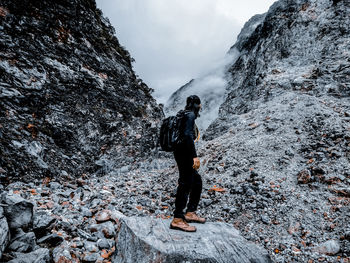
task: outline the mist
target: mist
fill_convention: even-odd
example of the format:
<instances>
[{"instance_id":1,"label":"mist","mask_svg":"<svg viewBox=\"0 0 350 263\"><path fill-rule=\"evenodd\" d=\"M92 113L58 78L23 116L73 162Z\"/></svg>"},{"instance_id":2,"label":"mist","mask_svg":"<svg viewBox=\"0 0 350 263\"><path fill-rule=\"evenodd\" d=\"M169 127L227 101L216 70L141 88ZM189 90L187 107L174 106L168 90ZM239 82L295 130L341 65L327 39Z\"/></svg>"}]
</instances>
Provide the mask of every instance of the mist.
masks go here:
<instances>
[{"instance_id":1,"label":"mist","mask_svg":"<svg viewBox=\"0 0 350 263\"><path fill-rule=\"evenodd\" d=\"M201 116L195 121L200 129L201 130L205 130L218 115L219 107L223 103L226 96L228 78L226 74L228 66L233 64L239 55L238 50L234 49L228 53L221 59L217 61L201 76L192 81L168 100L165 104L165 112L167 116L174 115L180 110L183 109L186 103L186 98L191 95L197 95L201 98L202 106Z\"/></svg>"},{"instance_id":2,"label":"mist","mask_svg":"<svg viewBox=\"0 0 350 263\"><path fill-rule=\"evenodd\" d=\"M248 0L241 2L226 0L193 0L189 1L183 0L172 1L162 0L149 0L145 1L133 0L97 0L97 5L109 19L116 30L116 35L121 43L131 54L136 61L133 65L134 69L141 79L151 88L155 90L153 95L159 103L165 103L172 93L189 81L200 77L215 66L220 61L225 60L226 53L234 43L241 28L250 17L258 13L265 13L274 0Z\"/></svg>"}]
</instances>

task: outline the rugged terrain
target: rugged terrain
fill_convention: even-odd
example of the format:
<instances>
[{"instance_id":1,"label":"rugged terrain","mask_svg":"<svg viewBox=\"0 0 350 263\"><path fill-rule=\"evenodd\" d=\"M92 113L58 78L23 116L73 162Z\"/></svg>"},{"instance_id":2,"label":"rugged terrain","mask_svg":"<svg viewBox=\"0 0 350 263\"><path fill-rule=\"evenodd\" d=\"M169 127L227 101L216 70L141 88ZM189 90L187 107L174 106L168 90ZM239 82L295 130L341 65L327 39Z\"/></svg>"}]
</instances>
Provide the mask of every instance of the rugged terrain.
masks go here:
<instances>
[{"instance_id":1,"label":"rugged terrain","mask_svg":"<svg viewBox=\"0 0 350 263\"><path fill-rule=\"evenodd\" d=\"M225 75L227 82L225 100L220 107L217 118L204 133L205 141L199 149L205 166L202 171L207 179L208 189L214 185L225 192L220 194L214 209L215 220L222 218L235 224L247 238L264 244L277 262L312 262L316 261L335 262L349 262L349 225L348 220L350 196L350 92L350 30L350 1L286 1L282 0L275 3L266 14L253 17L245 26L232 49L239 52L238 58L230 66ZM318 253L324 241L330 249L333 245L333 251L324 252L327 256Z\"/></svg>"},{"instance_id":2,"label":"rugged terrain","mask_svg":"<svg viewBox=\"0 0 350 263\"><path fill-rule=\"evenodd\" d=\"M347 218L350 213L350 93L350 1L280 0L275 3L266 14L253 17L245 26L232 49L238 56L225 66L224 76L226 84L217 118L204 133L204 139L197 144L204 186L199 212L213 222L224 221L238 228L245 238L266 248L274 262L350 262L350 226ZM154 146L154 140L147 133L126 137L122 144L86 155L82 152L74 167L65 159L50 163L53 175L46 177L41 166L28 166L33 174L38 171L35 181L10 183L4 180L0 187L2 193L1 202L5 205L17 200L23 207L34 207L33 234L13 233L11 248L28 252L35 249L43 257L52 256L55 262L108 262L115 250L114 236L118 230L120 212L128 216L147 216L171 218L177 180L177 168L171 155L160 152ZM12 179L9 167L15 167L13 174L21 178L33 178L30 173L21 172L29 155L27 145L45 145L45 151L39 157L46 162L47 151L60 156L63 150L43 132L32 128L48 121L32 115L31 103L22 107L24 94L42 94L37 90L28 91L22 86L13 86L21 95L5 84L13 82L1 80L1 106L16 109L2 114L1 125L10 125L10 129L1 128L1 156L9 156L6 163L1 159L2 173ZM92 149L104 138L119 139L118 128L108 133L102 129L94 133L84 121L79 127L93 136L91 140L76 131L66 138L72 138L74 145ZM163 114L149 94L143 90L147 109L154 109L154 116L146 119L133 116L127 136L138 127L140 119L145 121L144 131L149 131L147 125L154 128ZM76 108L64 108L66 100L55 103L62 95L40 107L59 104L65 111L55 111L56 120L63 125L68 114L70 122L79 123L77 115L70 115ZM128 151L136 145L137 138L150 138L151 145L142 152L134 148L136 157L130 156L129 165L117 155L117 149ZM3 58L0 65L7 78L20 74ZM1 11L2 27L11 17L10 2ZM8 249L2 258L26 257ZM79 164L98 165L86 174ZM128 66L126 80L129 84L136 79ZM99 11L86 2L83 6L94 13ZM118 59L109 65L126 65ZM68 92L70 85L52 85L62 87ZM86 112L92 111L85 100ZM25 116L10 114L23 111ZM0 222L4 217L0 206ZM92 122L99 118L85 117ZM95 157L94 162L89 162L90 155ZM55 73L66 72L64 67ZM22 196L28 201L21 201L18 196ZM14 150L21 145L23 151ZM115 81L120 77L104 80ZM52 89L44 89L50 95ZM93 79L100 80L96 73ZM137 94L140 86L135 86ZM116 95L112 92L106 97Z\"/></svg>"},{"instance_id":3,"label":"rugged terrain","mask_svg":"<svg viewBox=\"0 0 350 263\"><path fill-rule=\"evenodd\" d=\"M115 167L120 167L134 163L137 158L147 155L156 145L156 126L163 114L161 109L150 94L151 89L136 77L132 69L132 59L128 51L120 45L108 20L103 17L93 1L88 0L46 1L6 1L1 1L0 12L0 138L0 169L1 179L8 182L19 179L28 181L34 178L78 176L87 173L103 173Z\"/></svg>"}]
</instances>

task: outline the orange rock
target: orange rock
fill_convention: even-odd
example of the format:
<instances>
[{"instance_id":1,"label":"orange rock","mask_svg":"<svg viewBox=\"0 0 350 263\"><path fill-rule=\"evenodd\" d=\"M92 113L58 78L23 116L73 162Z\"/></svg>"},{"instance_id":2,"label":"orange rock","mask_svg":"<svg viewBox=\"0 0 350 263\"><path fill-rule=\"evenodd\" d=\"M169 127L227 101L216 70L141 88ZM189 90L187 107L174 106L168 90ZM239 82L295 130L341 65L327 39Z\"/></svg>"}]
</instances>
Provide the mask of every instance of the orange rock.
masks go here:
<instances>
[{"instance_id":1,"label":"orange rock","mask_svg":"<svg viewBox=\"0 0 350 263\"><path fill-rule=\"evenodd\" d=\"M214 191L217 192L223 192L227 191L223 188L218 187L215 185L207 191L212 192Z\"/></svg>"}]
</instances>

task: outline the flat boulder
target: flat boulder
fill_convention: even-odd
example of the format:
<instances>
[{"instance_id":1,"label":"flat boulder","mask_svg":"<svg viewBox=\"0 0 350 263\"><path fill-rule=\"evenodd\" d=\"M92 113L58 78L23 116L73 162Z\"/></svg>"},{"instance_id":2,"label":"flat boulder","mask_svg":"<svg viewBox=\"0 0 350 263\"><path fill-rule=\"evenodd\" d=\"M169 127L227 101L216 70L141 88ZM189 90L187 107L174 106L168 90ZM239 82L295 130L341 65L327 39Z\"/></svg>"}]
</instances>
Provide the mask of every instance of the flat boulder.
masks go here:
<instances>
[{"instance_id":1,"label":"flat boulder","mask_svg":"<svg viewBox=\"0 0 350 263\"><path fill-rule=\"evenodd\" d=\"M120 230L116 237L116 250L112 260L113 263L127 263L136 262L140 263L159 262L174 262L183 263L187 262L206 263L231 263L235 262L244 263L252 262L257 263L263 263L272 262L267 252L255 244L247 241L240 235L239 231L232 226L226 223L216 223L194 224L197 228L197 232L191 233L175 230L171 230L169 227L171 221L146 217L126 217L121 219L120 224Z\"/></svg>"}]
</instances>

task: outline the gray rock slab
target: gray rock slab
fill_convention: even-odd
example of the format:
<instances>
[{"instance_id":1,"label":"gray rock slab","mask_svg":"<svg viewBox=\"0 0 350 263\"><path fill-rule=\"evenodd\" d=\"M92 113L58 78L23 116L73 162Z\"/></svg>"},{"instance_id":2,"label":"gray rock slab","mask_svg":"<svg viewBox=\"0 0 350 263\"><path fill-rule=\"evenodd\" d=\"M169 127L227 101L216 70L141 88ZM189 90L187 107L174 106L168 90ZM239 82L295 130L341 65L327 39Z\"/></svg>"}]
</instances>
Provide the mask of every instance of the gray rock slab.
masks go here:
<instances>
[{"instance_id":1,"label":"gray rock slab","mask_svg":"<svg viewBox=\"0 0 350 263\"><path fill-rule=\"evenodd\" d=\"M317 246L314 250L320 253L329 255L333 255L337 254L340 250L340 246L338 241L334 240L329 240Z\"/></svg>"},{"instance_id":2,"label":"gray rock slab","mask_svg":"<svg viewBox=\"0 0 350 263\"><path fill-rule=\"evenodd\" d=\"M16 253L16 258L8 262L11 263L47 263L51 262L50 252L49 249L44 248L40 248L30 253Z\"/></svg>"},{"instance_id":3,"label":"gray rock slab","mask_svg":"<svg viewBox=\"0 0 350 263\"><path fill-rule=\"evenodd\" d=\"M34 215L33 222L33 229L37 236L40 237L44 235L44 234L52 229L56 220L56 219L47 213L43 211L39 211Z\"/></svg>"},{"instance_id":4,"label":"gray rock slab","mask_svg":"<svg viewBox=\"0 0 350 263\"><path fill-rule=\"evenodd\" d=\"M18 237L13 240L11 240L11 243L7 249L11 251L20 252L24 252L24 253L33 251L36 245L36 238L34 233L32 232L28 232L30 233L25 233L22 235Z\"/></svg>"},{"instance_id":5,"label":"gray rock slab","mask_svg":"<svg viewBox=\"0 0 350 263\"><path fill-rule=\"evenodd\" d=\"M7 221L4 215L4 212L2 207L0 205L0 260L3 252L9 241L9 229Z\"/></svg>"},{"instance_id":6,"label":"gray rock slab","mask_svg":"<svg viewBox=\"0 0 350 263\"><path fill-rule=\"evenodd\" d=\"M4 193L1 197L1 201L4 205L3 207L5 216L7 219L10 229L17 229L19 228L26 229L32 225L33 221L33 204L27 201L18 195L12 194L8 194Z\"/></svg>"},{"instance_id":7,"label":"gray rock slab","mask_svg":"<svg viewBox=\"0 0 350 263\"><path fill-rule=\"evenodd\" d=\"M64 241L63 237L60 236L54 233L47 236L45 236L38 240L38 244L47 246L48 247L55 247L62 243Z\"/></svg>"},{"instance_id":8,"label":"gray rock slab","mask_svg":"<svg viewBox=\"0 0 350 263\"><path fill-rule=\"evenodd\" d=\"M259 263L272 262L267 252L253 243L246 241L240 234L238 230L226 223L217 223L195 224L197 228L197 232L193 233L189 233L176 230L171 230L169 227L171 221L145 217L128 217L121 220L120 230L116 238L116 250L112 260L113 263L121 263L136 262L140 263L147 262L173 262L222 263L245 263L252 262Z\"/></svg>"}]
</instances>

